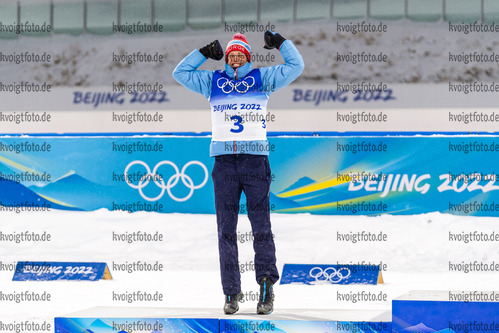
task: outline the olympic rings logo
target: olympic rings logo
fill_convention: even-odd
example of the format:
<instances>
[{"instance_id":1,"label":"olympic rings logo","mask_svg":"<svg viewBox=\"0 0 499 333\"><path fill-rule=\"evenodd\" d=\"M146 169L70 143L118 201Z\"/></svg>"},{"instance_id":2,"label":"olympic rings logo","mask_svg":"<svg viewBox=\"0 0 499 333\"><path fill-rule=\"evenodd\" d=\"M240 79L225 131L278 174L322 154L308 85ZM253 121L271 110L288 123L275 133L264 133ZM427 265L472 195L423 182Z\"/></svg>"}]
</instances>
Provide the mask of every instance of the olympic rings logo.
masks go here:
<instances>
[{"instance_id":1,"label":"olympic rings logo","mask_svg":"<svg viewBox=\"0 0 499 333\"><path fill-rule=\"evenodd\" d=\"M172 199L178 202L183 202L189 199L192 195L195 189L202 188L207 182L209 178L207 169L205 165L198 161L191 161L184 165L184 166L180 172L176 164L170 161L162 161L157 164L152 171L146 163L142 161L136 160L128 164L124 171L125 181L131 188L138 189L142 198L148 201L156 201L162 198L166 190L171 198ZM205 176L203 182L198 185L194 185L192 178L185 174L186 169L192 165L198 165L204 170ZM142 165L146 170L146 174L143 175L137 185L131 183L128 178L129 169L135 165ZM181 179L183 184L191 191L183 198L177 198L171 193L171 189L178 184L179 179ZM175 174L171 176L165 184L164 180L157 174L158 168L164 165L168 165L174 168ZM143 189L148 186L152 179L153 183L162 190L156 197L150 198L144 194Z\"/></svg>"},{"instance_id":2,"label":"olympic rings logo","mask_svg":"<svg viewBox=\"0 0 499 333\"><path fill-rule=\"evenodd\" d=\"M242 93L246 93L249 89L255 85L255 81L254 77L250 76L246 77L241 81L234 83L234 81L232 81L226 78L222 77L217 80L217 85L224 93L228 94L234 90L234 88L237 92ZM239 90L242 85L246 89L243 89Z\"/></svg>"},{"instance_id":3,"label":"olympic rings logo","mask_svg":"<svg viewBox=\"0 0 499 333\"><path fill-rule=\"evenodd\" d=\"M333 267L329 267L324 270L320 267L315 267L310 270L309 275L313 278L318 282L329 281L332 283L338 283L345 279L346 279L350 276L351 272L348 268L344 267L339 269ZM347 272L345 276L343 272Z\"/></svg>"}]
</instances>

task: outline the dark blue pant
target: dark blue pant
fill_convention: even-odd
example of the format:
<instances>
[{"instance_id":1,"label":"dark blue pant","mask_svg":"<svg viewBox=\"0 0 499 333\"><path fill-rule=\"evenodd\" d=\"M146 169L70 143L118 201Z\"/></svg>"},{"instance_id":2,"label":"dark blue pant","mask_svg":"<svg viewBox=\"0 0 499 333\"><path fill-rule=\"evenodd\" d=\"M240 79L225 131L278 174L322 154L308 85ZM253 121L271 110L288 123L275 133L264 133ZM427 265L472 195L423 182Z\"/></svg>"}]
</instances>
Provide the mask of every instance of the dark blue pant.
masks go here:
<instances>
[{"instance_id":1,"label":"dark blue pant","mask_svg":"<svg viewBox=\"0 0 499 333\"><path fill-rule=\"evenodd\" d=\"M264 276L269 276L274 283L278 281L279 275L276 265L275 247L271 230L269 201L271 174L268 157L261 155L237 154L216 156L212 176L214 187L218 234L221 278L224 294L229 295L237 294L241 291L240 274L238 258L238 251L237 224L241 194L243 190L248 201L246 205L254 239L253 246L255 253L254 262L257 282Z\"/></svg>"}]
</instances>

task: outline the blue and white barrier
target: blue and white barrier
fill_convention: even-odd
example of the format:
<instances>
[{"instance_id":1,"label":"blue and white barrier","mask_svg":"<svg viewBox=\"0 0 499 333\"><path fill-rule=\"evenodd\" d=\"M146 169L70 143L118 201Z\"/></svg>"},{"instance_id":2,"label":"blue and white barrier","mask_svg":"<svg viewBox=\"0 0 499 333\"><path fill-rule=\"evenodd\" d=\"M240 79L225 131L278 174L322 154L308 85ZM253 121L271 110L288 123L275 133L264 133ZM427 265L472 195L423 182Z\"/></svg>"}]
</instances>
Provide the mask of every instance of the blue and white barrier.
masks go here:
<instances>
[{"instance_id":1,"label":"blue and white barrier","mask_svg":"<svg viewBox=\"0 0 499 333\"><path fill-rule=\"evenodd\" d=\"M321 265L299 264L285 264L281 275L280 284L291 284L295 283L311 285L318 284L334 284L338 285L357 284L370 284L375 285L383 282L382 274L379 265L342 265L338 264L334 265Z\"/></svg>"},{"instance_id":2,"label":"blue and white barrier","mask_svg":"<svg viewBox=\"0 0 499 333\"><path fill-rule=\"evenodd\" d=\"M108 280L113 278L106 263L84 262L47 262L19 261L16 266L13 278L13 281L45 281L68 280L77 280L96 281L102 279Z\"/></svg>"},{"instance_id":3,"label":"blue and white barrier","mask_svg":"<svg viewBox=\"0 0 499 333\"><path fill-rule=\"evenodd\" d=\"M466 136L394 137L390 136L368 137L309 136L305 137L271 137L269 146L261 147L254 145L243 148L249 153L263 149L270 150L271 177L270 210L277 213L304 213L342 215L417 214L432 212L479 216L499 216L499 175L495 167L499 162L499 139L495 136ZM209 156L210 137L187 137L155 136L57 137L0 137L0 211L44 211L55 209L88 211L103 208L122 211L152 211L164 213L214 213L214 201L211 174L214 159ZM243 198L239 213L244 214L248 211Z\"/></svg>"}]
</instances>

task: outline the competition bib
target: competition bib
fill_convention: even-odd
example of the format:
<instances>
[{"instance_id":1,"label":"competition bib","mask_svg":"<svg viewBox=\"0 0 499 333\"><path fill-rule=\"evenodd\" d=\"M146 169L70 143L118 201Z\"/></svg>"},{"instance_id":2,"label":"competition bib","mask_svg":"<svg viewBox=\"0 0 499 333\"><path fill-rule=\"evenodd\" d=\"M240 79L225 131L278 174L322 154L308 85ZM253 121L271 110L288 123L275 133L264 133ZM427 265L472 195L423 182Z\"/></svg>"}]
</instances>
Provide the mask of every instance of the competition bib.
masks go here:
<instances>
[{"instance_id":1,"label":"competition bib","mask_svg":"<svg viewBox=\"0 0 499 333\"><path fill-rule=\"evenodd\" d=\"M212 114L212 141L237 141L266 140L266 127L265 118L268 99L265 89L262 85L260 73L259 69L254 69L243 78L237 81L233 80L223 71L215 71L213 75L212 90L210 97L210 103Z\"/></svg>"}]
</instances>

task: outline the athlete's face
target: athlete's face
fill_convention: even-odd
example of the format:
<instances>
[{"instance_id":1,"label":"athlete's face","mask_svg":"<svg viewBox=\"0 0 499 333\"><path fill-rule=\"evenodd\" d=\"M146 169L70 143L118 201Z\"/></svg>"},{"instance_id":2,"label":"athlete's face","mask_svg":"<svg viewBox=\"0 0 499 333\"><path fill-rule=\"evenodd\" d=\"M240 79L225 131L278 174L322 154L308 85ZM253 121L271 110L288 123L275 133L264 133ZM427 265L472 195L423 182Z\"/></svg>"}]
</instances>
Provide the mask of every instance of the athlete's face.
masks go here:
<instances>
[{"instance_id":1,"label":"athlete's face","mask_svg":"<svg viewBox=\"0 0 499 333\"><path fill-rule=\"evenodd\" d=\"M247 63L247 59L245 54L243 52L239 51L233 51L229 53L228 58L228 65L234 68L240 67L246 64Z\"/></svg>"}]
</instances>

